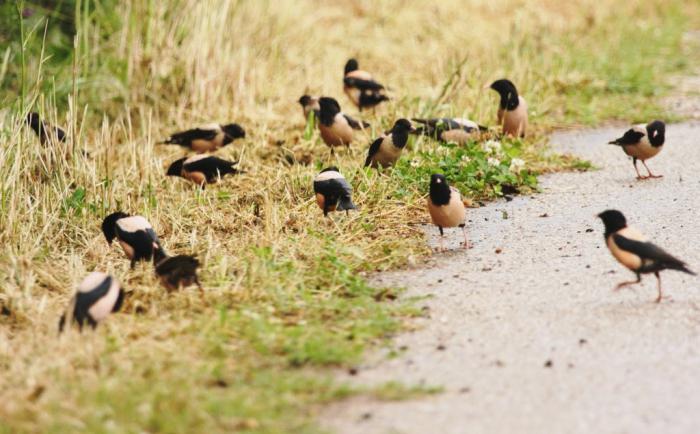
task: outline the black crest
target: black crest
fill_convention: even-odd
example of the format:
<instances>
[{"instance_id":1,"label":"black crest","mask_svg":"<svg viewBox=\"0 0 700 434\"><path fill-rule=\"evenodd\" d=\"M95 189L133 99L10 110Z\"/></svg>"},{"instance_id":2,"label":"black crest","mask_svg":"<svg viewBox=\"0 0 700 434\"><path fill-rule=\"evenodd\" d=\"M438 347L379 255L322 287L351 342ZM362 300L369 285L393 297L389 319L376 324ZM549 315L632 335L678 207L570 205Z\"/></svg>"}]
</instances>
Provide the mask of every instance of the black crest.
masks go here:
<instances>
[{"instance_id":1,"label":"black crest","mask_svg":"<svg viewBox=\"0 0 700 434\"><path fill-rule=\"evenodd\" d=\"M232 139L245 138L246 136L245 130L239 125L235 123L230 124L224 125L223 124L222 129L226 135Z\"/></svg>"},{"instance_id":2,"label":"black crest","mask_svg":"<svg viewBox=\"0 0 700 434\"><path fill-rule=\"evenodd\" d=\"M326 126L330 126L333 124L335 116L342 111L339 104L334 98L326 97L320 97L319 102L320 110L319 119L322 124Z\"/></svg>"},{"instance_id":3,"label":"black crest","mask_svg":"<svg viewBox=\"0 0 700 434\"><path fill-rule=\"evenodd\" d=\"M344 70L344 74L346 75L350 72L355 71L359 69L359 65L356 59L352 58L346 62Z\"/></svg>"},{"instance_id":4,"label":"black crest","mask_svg":"<svg viewBox=\"0 0 700 434\"><path fill-rule=\"evenodd\" d=\"M509 79L501 79L493 82L489 87L499 93L500 97L500 108L506 110L513 110L517 108L519 104L519 96L515 86Z\"/></svg>"},{"instance_id":5,"label":"black crest","mask_svg":"<svg viewBox=\"0 0 700 434\"><path fill-rule=\"evenodd\" d=\"M186 160L186 156L182 158L177 160L172 163L171 164L168 169L166 175L169 176L181 176L184 161Z\"/></svg>"},{"instance_id":6,"label":"black crest","mask_svg":"<svg viewBox=\"0 0 700 434\"><path fill-rule=\"evenodd\" d=\"M652 146L657 147L662 146L665 141L665 123L659 120L654 120L646 126L647 135L648 139Z\"/></svg>"},{"instance_id":7,"label":"black crest","mask_svg":"<svg viewBox=\"0 0 700 434\"><path fill-rule=\"evenodd\" d=\"M103 220L102 225L102 230L108 243L111 243L116 237L116 224L118 220L122 218L128 217L130 215L120 211L117 211L109 215Z\"/></svg>"},{"instance_id":8,"label":"black crest","mask_svg":"<svg viewBox=\"0 0 700 434\"><path fill-rule=\"evenodd\" d=\"M440 174L433 174L431 177L430 186L430 190L429 192L431 201L436 205L445 205L449 203L451 193L450 188L444 175Z\"/></svg>"},{"instance_id":9,"label":"black crest","mask_svg":"<svg viewBox=\"0 0 700 434\"><path fill-rule=\"evenodd\" d=\"M627 225L626 219L624 215L619 211L615 210L607 210L597 215L603 222L605 226L605 234L604 234L606 238L611 234L616 232L626 227Z\"/></svg>"}]
</instances>

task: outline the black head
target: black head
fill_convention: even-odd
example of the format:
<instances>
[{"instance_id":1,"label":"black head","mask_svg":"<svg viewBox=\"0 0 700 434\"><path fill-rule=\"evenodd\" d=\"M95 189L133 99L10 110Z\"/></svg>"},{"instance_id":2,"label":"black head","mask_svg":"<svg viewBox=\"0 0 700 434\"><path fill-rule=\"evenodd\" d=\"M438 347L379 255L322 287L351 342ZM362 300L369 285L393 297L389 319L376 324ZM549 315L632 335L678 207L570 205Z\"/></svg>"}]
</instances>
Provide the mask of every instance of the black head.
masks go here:
<instances>
[{"instance_id":1,"label":"black head","mask_svg":"<svg viewBox=\"0 0 700 434\"><path fill-rule=\"evenodd\" d=\"M182 172L183 164L187 157L183 157L183 158L177 160L172 163L171 164L168 169L166 173L167 176L182 176Z\"/></svg>"},{"instance_id":2,"label":"black head","mask_svg":"<svg viewBox=\"0 0 700 434\"><path fill-rule=\"evenodd\" d=\"M322 173L332 171L339 172L339 170L338 168L334 166L330 166L330 167L324 169L319 173Z\"/></svg>"},{"instance_id":3,"label":"black head","mask_svg":"<svg viewBox=\"0 0 700 434\"><path fill-rule=\"evenodd\" d=\"M655 147L662 146L665 140L665 123L659 120L654 120L646 126L647 136L651 144Z\"/></svg>"},{"instance_id":4,"label":"black head","mask_svg":"<svg viewBox=\"0 0 700 434\"><path fill-rule=\"evenodd\" d=\"M626 227L627 225L626 219L624 215L619 211L615 210L607 210L597 215L603 222L605 226L605 237Z\"/></svg>"},{"instance_id":5,"label":"black head","mask_svg":"<svg viewBox=\"0 0 700 434\"><path fill-rule=\"evenodd\" d=\"M33 130L39 134L40 128L40 117L38 113L34 112L30 112L27 116L26 118L26 122Z\"/></svg>"},{"instance_id":6,"label":"black head","mask_svg":"<svg viewBox=\"0 0 700 434\"><path fill-rule=\"evenodd\" d=\"M359 65L356 59L352 58L346 62L344 70L344 74L346 75L350 72L355 71L359 69Z\"/></svg>"},{"instance_id":7,"label":"black head","mask_svg":"<svg viewBox=\"0 0 700 434\"><path fill-rule=\"evenodd\" d=\"M327 97L322 97L319 99L320 115L319 113L320 120L324 125L328 126L332 125L334 119L337 114L341 112L340 104L333 98Z\"/></svg>"},{"instance_id":8,"label":"black head","mask_svg":"<svg viewBox=\"0 0 700 434\"><path fill-rule=\"evenodd\" d=\"M306 94L299 98L298 103L303 107L304 107L308 106L311 102L312 99L310 95Z\"/></svg>"},{"instance_id":9,"label":"black head","mask_svg":"<svg viewBox=\"0 0 700 434\"><path fill-rule=\"evenodd\" d=\"M500 97L500 109L514 110L519 104L519 98L517 90L514 84L509 80L505 79L501 79L493 82L489 87L499 93Z\"/></svg>"},{"instance_id":10,"label":"black head","mask_svg":"<svg viewBox=\"0 0 700 434\"><path fill-rule=\"evenodd\" d=\"M396 132L407 133L415 131L415 129L409 120L402 118L401 118L397 120L392 128L391 132Z\"/></svg>"},{"instance_id":11,"label":"black head","mask_svg":"<svg viewBox=\"0 0 700 434\"><path fill-rule=\"evenodd\" d=\"M244 129L240 125L233 123L222 126L222 130L223 130L225 134L233 139L241 138L245 138L246 134Z\"/></svg>"},{"instance_id":12,"label":"black head","mask_svg":"<svg viewBox=\"0 0 700 434\"><path fill-rule=\"evenodd\" d=\"M102 225L102 230L107 242L111 244L116 236L116 224L118 220L125 217L129 217L129 214L119 211L117 211L109 215L103 220Z\"/></svg>"},{"instance_id":13,"label":"black head","mask_svg":"<svg viewBox=\"0 0 700 434\"><path fill-rule=\"evenodd\" d=\"M234 167L238 162L239 161L235 161L233 162L225 162L225 164L223 164L219 165L218 170L221 176L225 175L226 174L233 174L238 173L238 170Z\"/></svg>"},{"instance_id":14,"label":"black head","mask_svg":"<svg viewBox=\"0 0 700 434\"><path fill-rule=\"evenodd\" d=\"M450 189L446 179L443 174L431 174L430 188L429 192L431 201L436 205L445 205L449 203L450 199Z\"/></svg>"}]
</instances>

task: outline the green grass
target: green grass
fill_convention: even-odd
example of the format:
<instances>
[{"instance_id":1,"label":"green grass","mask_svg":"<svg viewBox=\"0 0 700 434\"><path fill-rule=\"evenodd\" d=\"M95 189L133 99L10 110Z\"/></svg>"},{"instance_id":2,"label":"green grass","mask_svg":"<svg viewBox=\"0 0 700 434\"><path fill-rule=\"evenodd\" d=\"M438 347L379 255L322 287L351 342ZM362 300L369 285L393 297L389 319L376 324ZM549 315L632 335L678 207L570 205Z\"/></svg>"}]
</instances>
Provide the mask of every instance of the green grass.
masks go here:
<instances>
[{"instance_id":1,"label":"green grass","mask_svg":"<svg viewBox=\"0 0 700 434\"><path fill-rule=\"evenodd\" d=\"M588 170L591 163L547 152L546 135L554 127L593 124L609 120L641 121L660 116L659 97L669 90L668 76L683 73L696 64L697 54L684 52L679 41L684 30L700 25L699 6L680 1L647 0L628 4L611 0L573 4L544 0L521 4L517 13L504 13L514 1L471 5L467 16L462 1L448 0L427 9L421 1L357 1L319 6L312 1L267 1L179 0L172 2L112 0L62 0L49 9L29 0L22 5L34 13L20 22L15 2L0 4L0 51L0 256L0 420L0 432L318 432L312 418L322 404L361 392L381 399L402 399L440 392L434 385L383 384L373 389L355 389L334 381L331 369L355 366L367 349L383 345L420 313L409 301L395 300L401 290L373 288L366 280L369 273L418 263L430 254L418 224L429 222L424 206L430 173L442 172L474 202L537 189L536 174L551 170ZM513 78L530 104L533 131L525 140L476 141L462 147L414 138L396 168L379 172L361 167L368 142L400 116L465 116L492 126L497 96L482 87L502 75ZM342 65L352 55L390 87L395 100L374 112L361 114L374 127L332 160L314 128L305 128L296 99L305 91L336 96L347 111L354 112L340 92ZM101 219L117 207L148 217L171 253L196 253L202 261L203 295L192 289L169 293L160 288L149 264L131 271L117 248L109 248L98 230ZM163 175L164 167L183 152L153 144L167 133L208 120L241 122L249 136L218 154L238 160L247 173L201 191ZM56 321L76 285L89 270L111 271L130 293L123 311L94 332L56 337ZM328 164L337 164L353 186L359 211L325 220L313 201L312 176ZM21 120L30 107L68 129L71 139L64 145L42 147Z\"/></svg>"}]
</instances>

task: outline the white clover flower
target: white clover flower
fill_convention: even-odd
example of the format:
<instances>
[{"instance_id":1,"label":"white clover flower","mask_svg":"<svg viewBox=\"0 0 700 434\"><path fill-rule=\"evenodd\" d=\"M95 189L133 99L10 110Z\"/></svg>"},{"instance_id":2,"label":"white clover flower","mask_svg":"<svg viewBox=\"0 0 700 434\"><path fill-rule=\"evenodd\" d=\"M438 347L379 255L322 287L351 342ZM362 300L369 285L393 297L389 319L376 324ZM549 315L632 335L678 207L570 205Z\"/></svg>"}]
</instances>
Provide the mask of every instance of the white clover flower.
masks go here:
<instances>
[{"instance_id":1,"label":"white clover flower","mask_svg":"<svg viewBox=\"0 0 700 434\"><path fill-rule=\"evenodd\" d=\"M471 162L473 160L466 154L461 157L461 161L463 164L467 164Z\"/></svg>"},{"instance_id":2,"label":"white clover flower","mask_svg":"<svg viewBox=\"0 0 700 434\"><path fill-rule=\"evenodd\" d=\"M410 166L415 168L420 166L421 164L421 163L418 159L414 159L410 161Z\"/></svg>"},{"instance_id":3,"label":"white clover flower","mask_svg":"<svg viewBox=\"0 0 700 434\"><path fill-rule=\"evenodd\" d=\"M502 148L501 142L493 140L489 140L485 142L482 145L483 150L489 153L496 154L500 152Z\"/></svg>"},{"instance_id":4,"label":"white clover flower","mask_svg":"<svg viewBox=\"0 0 700 434\"><path fill-rule=\"evenodd\" d=\"M517 158L513 158L511 161L510 165L509 170L513 172L518 173L525 168L525 162L521 159Z\"/></svg>"},{"instance_id":5,"label":"white clover flower","mask_svg":"<svg viewBox=\"0 0 700 434\"><path fill-rule=\"evenodd\" d=\"M492 166L497 166L501 164L501 162L499 159L491 157L490 156L487 160L487 163Z\"/></svg>"}]
</instances>

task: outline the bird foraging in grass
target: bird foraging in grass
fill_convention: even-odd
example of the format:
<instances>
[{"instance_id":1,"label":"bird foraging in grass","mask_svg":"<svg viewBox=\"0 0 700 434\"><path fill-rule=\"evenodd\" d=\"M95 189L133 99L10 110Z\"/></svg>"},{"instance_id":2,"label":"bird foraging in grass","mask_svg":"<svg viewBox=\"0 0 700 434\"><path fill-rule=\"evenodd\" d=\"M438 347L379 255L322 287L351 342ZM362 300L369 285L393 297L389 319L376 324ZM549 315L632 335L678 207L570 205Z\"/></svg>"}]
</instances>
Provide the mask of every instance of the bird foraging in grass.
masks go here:
<instances>
[{"instance_id":1,"label":"bird foraging in grass","mask_svg":"<svg viewBox=\"0 0 700 434\"><path fill-rule=\"evenodd\" d=\"M161 251L157 251L154 255L154 260L155 272L166 289L173 291L195 284L202 290L197 274L197 270L200 264L196 257L189 255L183 255L169 256Z\"/></svg>"},{"instance_id":2,"label":"bird foraging in grass","mask_svg":"<svg viewBox=\"0 0 700 434\"><path fill-rule=\"evenodd\" d=\"M222 125L214 123L174 134L159 144L165 144L178 145L192 150L197 153L213 152L231 143L236 139L246 137L245 130L239 125L234 123Z\"/></svg>"},{"instance_id":3,"label":"bird foraging in grass","mask_svg":"<svg viewBox=\"0 0 700 434\"><path fill-rule=\"evenodd\" d=\"M372 108L384 101L388 101L389 97L385 95L383 85L374 80L371 74L360 69L356 59L349 59L346 63L344 70L344 91L351 101L357 106L360 111L364 108Z\"/></svg>"},{"instance_id":4,"label":"bird foraging in grass","mask_svg":"<svg viewBox=\"0 0 700 434\"><path fill-rule=\"evenodd\" d=\"M444 233L443 228L456 227L461 227L464 237L463 248L469 248L465 224L466 214L465 207L461 197L461 193L455 188L450 186L444 176L440 174L432 174L430 182L429 196L427 202L428 210L432 221L439 229L440 235L439 248L440 252L444 250L443 243Z\"/></svg>"},{"instance_id":5,"label":"bird foraging in grass","mask_svg":"<svg viewBox=\"0 0 700 434\"><path fill-rule=\"evenodd\" d=\"M659 303L662 299L662 290L660 272L667 269L680 271L688 274L695 275L695 273L688 269L684 262L674 257L659 247L650 242L637 230L628 226L625 216L617 210L607 210L597 215L603 221L605 228L604 236L608 248L615 259L624 266L636 274L637 280L622 282L616 286L615 290L640 282L642 274L654 273L657 279L658 296L655 302Z\"/></svg>"},{"instance_id":6,"label":"bird foraging in grass","mask_svg":"<svg viewBox=\"0 0 700 434\"><path fill-rule=\"evenodd\" d=\"M109 245L116 238L127 256L131 262L131 268L134 268L136 261L151 260L154 251L159 251L163 254L165 253L153 228L149 222L143 217L138 215L134 216L118 211L109 215L103 220L102 227L103 233Z\"/></svg>"},{"instance_id":7,"label":"bird foraging in grass","mask_svg":"<svg viewBox=\"0 0 700 434\"><path fill-rule=\"evenodd\" d=\"M310 113L314 113L317 119L320 110L319 99L318 97L312 96L305 94L297 101L301 106L303 111L304 119L308 120Z\"/></svg>"},{"instance_id":8,"label":"bird foraging in grass","mask_svg":"<svg viewBox=\"0 0 700 434\"><path fill-rule=\"evenodd\" d=\"M632 157L634 167L638 179L659 178L664 175L653 175L646 164L646 160L655 157L661 150L665 141L665 125L663 121L655 120L646 125L642 124L636 125L626 131L622 137L609 142L609 144L620 146L626 154ZM648 173L648 176L641 176L637 167L637 160L641 160Z\"/></svg>"},{"instance_id":9,"label":"bird foraging in grass","mask_svg":"<svg viewBox=\"0 0 700 434\"><path fill-rule=\"evenodd\" d=\"M35 112L32 112L27 115L26 122L39 138L42 145L53 142L64 142L66 139L66 134L64 130L58 127L53 126L45 122L40 118L39 114Z\"/></svg>"},{"instance_id":10,"label":"bird foraging in grass","mask_svg":"<svg viewBox=\"0 0 700 434\"><path fill-rule=\"evenodd\" d=\"M86 323L94 329L98 323L103 321L110 313L119 311L123 303L125 293L121 288L117 280L105 273L101 272L91 272L80 284L66 311L61 317L59 321L59 333L63 331L66 324L75 321L78 326L81 331L83 326Z\"/></svg>"},{"instance_id":11,"label":"bird foraging in grass","mask_svg":"<svg viewBox=\"0 0 700 434\"><path fill-rule=\"evenodd\" d=\"M327 216L329 212L357 209L351 198L352 192L352 188L336 167L330 167L322 170L315 178L313 186L318 206L323 210L324 216Z\"/></svg>"},{"instance_id":12,"label":"bird foraging in grass","mask_svg":"<svg viewBox=\"0 0 700 434\"><path fill-rule=\"evenodd\" d=\"M472 120L461 118L443 118L421 119L413 118L412 120L417 123L424 125L415 130L415 134L425 135L444 142L452 142L460 145L464 145L471 139L473 139L476 133L481 132L488 131L487 127L478 124Z\"/></svg>"},{"instance_id":13,"label":"bird foraging in grass","mask_svg":"<svg viewBox=\"0 0 700 434\"><path fill-rule=\"evenodd\" d=\"M409 133L416 131L409 120L401 118L397 120L391 130L384 135L378 138L370 145L365 163L365 167L369 166L376 168L380 166L385 167L393 166L399 158L403 149L407 144Z\"/></svg>"},{"instance_id":14,"label":"bird foraging in grass","mask_svg":"<svg viewBox=\"0 0 700 434\"><path fill-rule=\"evenodd\" d=\"M319 116L319 129L323 140L330 148L332 154L336 146L349 146L353 139L353 130L357 130L368 127L370 125L364 122L359 122L342 112L339 104L335 99L328 97L321 97L319 100L320 109Z\"/></svg>"},{"instance_id":15,"label":"bird foraging in grass","mask_svg":"<svg viewBox=\"0 0 700 434\"><path fill-rule=\"evenodd\" d=\"M505 79L501 79L491 83L490 88L496 91L500 97L499 108L497 114L498 123L502 126L503 134L518 137L524 137L528 124L527 102L519 95L515 85L509 80Z\"/></svg>"},{"instance_id":16,"label":"bird foraging in grass","mask_svg":"<svg viewBox=\"0 0 700 434\"><path fill-rule=\"evenodd\" d=\"M233 174L240 173L234 166L239 162L235 161L228 161L215 156L201 155L195 155L188 158L184 157L173 162L169 167L166 174L168 176L178 176L186 179L198 185L202 188L207 184L215 183L220 178L228 174Z\"/></svg>"}]
</instances>

